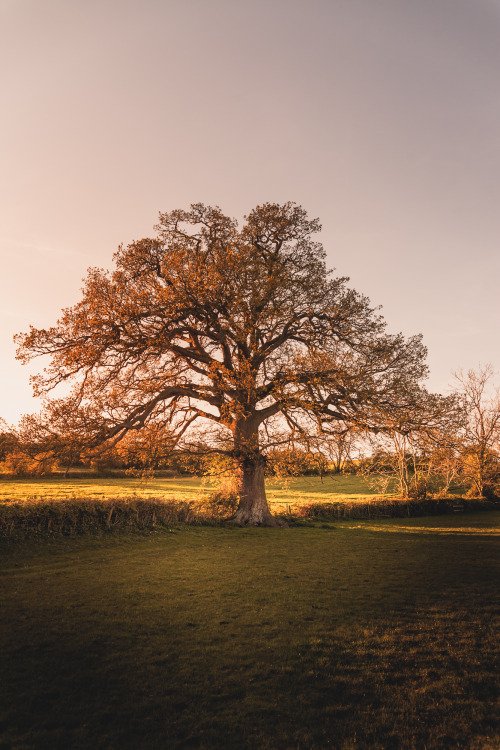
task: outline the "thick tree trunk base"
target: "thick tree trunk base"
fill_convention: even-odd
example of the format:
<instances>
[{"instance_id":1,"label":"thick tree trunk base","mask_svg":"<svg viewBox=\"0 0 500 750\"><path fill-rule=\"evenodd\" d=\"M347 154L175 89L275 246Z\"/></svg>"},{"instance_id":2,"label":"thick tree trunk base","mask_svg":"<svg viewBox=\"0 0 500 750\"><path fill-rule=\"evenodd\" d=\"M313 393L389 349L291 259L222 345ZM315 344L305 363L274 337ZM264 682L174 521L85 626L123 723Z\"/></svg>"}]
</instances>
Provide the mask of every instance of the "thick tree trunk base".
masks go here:
<instances>
[{"instance_id":1,"label":"thick tree trunk base","mask_svg":"<svg viewBox=\"0 0 500 750\"><path fill-rule=\"evenodd\" d=\"M275 517L268 511L263 513L260 508L252 509L239 508L236 512L228 521L241 526L273 527L282 528L288 527L288 524L283 520Z\"/></svg>"},{"instance_id":2,"label":"thick tree trunk base","mask_svg":"<svg viewBox=\"0 0 500 750\"><path fill-rule=\"evenodd\" d=\"M271 513L266 499L264 471L265 467L265 459L261 455L254 458L247 458L239 462L237 469L239 476L239 505L234 515L228 520L235 524L243 526L276 527L286 527L288 524L280 519L275 518Z\"/></svg>"}]
</instances>

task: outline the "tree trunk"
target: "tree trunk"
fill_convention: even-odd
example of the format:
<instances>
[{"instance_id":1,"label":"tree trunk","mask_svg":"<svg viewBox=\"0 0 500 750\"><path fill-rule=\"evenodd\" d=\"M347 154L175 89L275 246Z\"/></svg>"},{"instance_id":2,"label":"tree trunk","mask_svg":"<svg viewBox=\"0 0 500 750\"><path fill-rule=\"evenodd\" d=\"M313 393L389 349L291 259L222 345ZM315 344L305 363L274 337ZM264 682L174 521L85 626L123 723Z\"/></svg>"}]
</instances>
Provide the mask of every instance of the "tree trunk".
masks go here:
<instances>
[{"instance_id":1,"label":"tree trunk","mask_svg":"<svg viewBox=\"0 0 500 750\"><path fill-rule=\"evenodd\" d=\"M233 425L234 447L234 453L238 486L239 504L235 514L231 519L235 523L247 526L286 526L287 524L276 519L271 513L267 501L265 487L265 470L266 458L260 453L258 431L259 423L253 410L249 408L244 417L237 419Z\"/></svg>"},{"instance_id":2,"label":"tree trunk","mask_svg":"<svg viewBox=\"0 0 500 750\"><path fill-rule=\"evenodd\" d=\"M260 455L251 458L247 457L237 461L239 505L236 512L231 520L241 525L250 526L269 526L273 527L286 526L286 523L277 519L271 514L266 497L265 484L265 458Z\"/></svg>"}]
</instances>

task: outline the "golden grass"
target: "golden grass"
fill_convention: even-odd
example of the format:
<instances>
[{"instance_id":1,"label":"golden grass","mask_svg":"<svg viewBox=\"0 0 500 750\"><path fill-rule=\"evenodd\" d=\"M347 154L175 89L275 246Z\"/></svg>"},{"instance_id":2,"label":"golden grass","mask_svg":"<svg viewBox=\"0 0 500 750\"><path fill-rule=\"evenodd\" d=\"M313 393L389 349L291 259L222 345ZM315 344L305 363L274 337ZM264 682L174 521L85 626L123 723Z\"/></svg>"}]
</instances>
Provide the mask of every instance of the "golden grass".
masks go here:
<instances>
[{"instance_id":1,"label":"golden grass","mask_svg":"<svg viewBox=\"0 0 500 750\"><path fill-rule=\"evenodd\" d=\"M396 533L425 534L444 535L442 534L465 535L479 535L500 536L500 528L482 528L463 526L438 526L430 525L423 527L416 527L409 525L400 524L388 526L384 524L374 524L363 522L364 523L348 527L354 530L357 529L370 530L376 532Z\"/></svg>"},{"instance_id":2,"label":"golden grass","mask_svg":"<svg viewBox=\"0 0 500 750\"><path fill-rule=\"evenodd\" d=\"M124 498L167 498L186 502L201 500L214 491L214 484L196 477L165 478L156 478L145 482L135 478L116 478L79 479L50 478L44 479L5 479L0 482L0 502L35 500L87 499L92 498L105 499ZM377 495L363 479L355 476L341 476L339 477L327 477L322 480L318 477L298 477L285 482L276 480L268 480L267 485L268 500L273 513L296 512L302 507L315 502L327 502L347 500L351 503L373 501ZM385 499L393 495L384 495Z\"/></svg>"}]
</instances>

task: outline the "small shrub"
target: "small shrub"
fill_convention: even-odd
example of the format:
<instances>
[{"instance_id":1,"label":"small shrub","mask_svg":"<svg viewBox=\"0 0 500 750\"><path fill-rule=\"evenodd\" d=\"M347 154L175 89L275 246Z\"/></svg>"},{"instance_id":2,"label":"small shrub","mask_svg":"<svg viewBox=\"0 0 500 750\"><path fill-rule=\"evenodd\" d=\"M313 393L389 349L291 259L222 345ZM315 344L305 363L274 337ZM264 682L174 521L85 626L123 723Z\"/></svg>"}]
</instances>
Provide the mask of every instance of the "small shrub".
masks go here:
<instances>
[{"instance_id":1,"label":"small shrub","mask_svg":"<svg viewBox=\"0 0 500 750\"><path fill-rule=\"evenodd\" d=\"M496 481L486 481L483 485L482 491L482 495L485 499L490 500L497 500L500 496L500 484Z\"/></svg>"},{"instance_id":2,"label":"small shrub","mask_svg":"<svg viewBox=\"0 0 500 750\"><path fill-rule=\"evenodd\" d=\"M238 497L236 493L232 491L222 490L211 493L206 501L202 505L207 511L209 516L216 519L221 519L229 517L235 513L238 505Z\"/></svg>"},{"instance_id":3,"label":"small shrub","mask_svg":"<svg viewBox=\"0 0 500 750\"><path fill-rule=\"evenodd\" d=\"M426 479L421 478L414 481L409 489L408 494L409 499L414 500L425 500L427 497L429 487Z\"/></svg>"}]
</instances>

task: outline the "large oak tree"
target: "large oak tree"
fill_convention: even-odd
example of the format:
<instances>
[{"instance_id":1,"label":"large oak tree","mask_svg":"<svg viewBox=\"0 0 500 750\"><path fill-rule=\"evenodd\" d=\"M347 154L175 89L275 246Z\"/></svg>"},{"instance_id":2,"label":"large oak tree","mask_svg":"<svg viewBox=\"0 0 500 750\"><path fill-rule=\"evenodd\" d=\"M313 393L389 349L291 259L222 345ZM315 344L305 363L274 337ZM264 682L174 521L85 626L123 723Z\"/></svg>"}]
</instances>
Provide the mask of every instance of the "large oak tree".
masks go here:
<instances>
[{"instance_id":1,"label":"large oak tree","mask_svg":"<svg viewBox=\"0 0 500 750\"><path fill-rule=\"evenodd\" d=\"M260 205L249 213L242 228L218 209L199 204L160 215L156 238L139 240L115 253L116 268L112 273L90 268L80 303L64 311L56 326L47 330L35 329L18 337L20 359L49 354L52 363L35 381L36 394L48 396L53 388L66 381L74 382L71 398L75 411L91 407L102 415L102 424L93 436L103 441L118 440L128 431L140 429L151 422L166 422L181 445L204 443L205 449L224 452L233 458L239 479L239 505L234 520L242 524L276 525L264 494L265 449L286 439L287 434L328 430L328 426L341 424L377 431L396 421L404 425L405 414L425 407L425 393L420 383L426 375L425 350L419 336L388 335L383 319L366 298L347 286L347 278L336 278L326 269L324 248L312 238L321 228L300 206L289 203Z\"/></svg>"}]
</instances>

